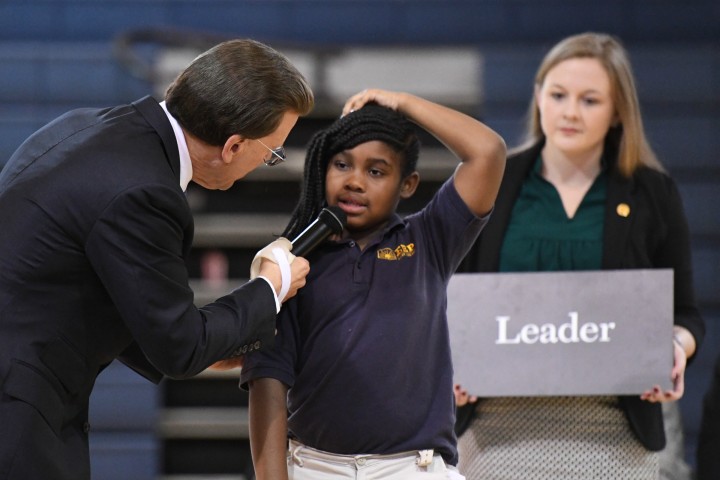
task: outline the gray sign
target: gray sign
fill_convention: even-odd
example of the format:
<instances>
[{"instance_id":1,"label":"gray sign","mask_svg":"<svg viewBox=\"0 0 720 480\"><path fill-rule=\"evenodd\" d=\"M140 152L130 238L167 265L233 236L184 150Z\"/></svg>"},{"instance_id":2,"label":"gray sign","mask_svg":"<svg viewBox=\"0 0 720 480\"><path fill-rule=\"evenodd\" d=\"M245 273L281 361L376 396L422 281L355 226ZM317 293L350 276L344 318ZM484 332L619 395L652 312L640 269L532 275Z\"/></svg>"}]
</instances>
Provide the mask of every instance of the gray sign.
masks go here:
<instances>
[{"instance_id":1,"label":"gray sign","mask_svg":"<svg viewBox=\"0 0 720 480\"><path fill-rule=\"evenodd\" d=\"M510 396L640 394L657 384L666 389L671 388L670 374L673 363L672 329L673 319L673 271L645 270L478 274L457 274L450 280L448 291L448 317L456 383L462 384L471 394L483 397Z\"/></svg>"}]
</instances>

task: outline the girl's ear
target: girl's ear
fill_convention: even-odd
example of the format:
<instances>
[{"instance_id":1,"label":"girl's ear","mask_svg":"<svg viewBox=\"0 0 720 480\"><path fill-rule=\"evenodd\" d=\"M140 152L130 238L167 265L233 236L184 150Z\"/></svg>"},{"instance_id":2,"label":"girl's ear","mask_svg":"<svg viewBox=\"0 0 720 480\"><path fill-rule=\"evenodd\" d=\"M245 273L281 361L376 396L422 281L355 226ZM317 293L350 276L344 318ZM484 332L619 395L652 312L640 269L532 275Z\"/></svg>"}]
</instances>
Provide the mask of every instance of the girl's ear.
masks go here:
<instances>
[{"instance_id":1,"label":"girl's ear","mask_svg":"<svg viewBox=\"0 0 720 480\"><path fill-rule=\"evenodd\" d=\"M400 199L407 199L411 197L415 192L418 186L420 178L419 173L416 171L406 177L401 181L400 190Z\"/></svg>"}]
</instances>

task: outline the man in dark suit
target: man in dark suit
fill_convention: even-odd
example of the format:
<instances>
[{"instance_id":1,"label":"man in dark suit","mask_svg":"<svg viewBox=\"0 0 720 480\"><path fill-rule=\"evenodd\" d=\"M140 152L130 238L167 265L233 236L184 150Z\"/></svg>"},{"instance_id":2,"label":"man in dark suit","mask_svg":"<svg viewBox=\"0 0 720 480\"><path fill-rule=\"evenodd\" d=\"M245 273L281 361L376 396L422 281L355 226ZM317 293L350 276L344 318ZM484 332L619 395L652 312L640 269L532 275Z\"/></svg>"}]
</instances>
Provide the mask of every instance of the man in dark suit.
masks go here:
<instances>
[{"instance_id":1,"label":"man in dark suit","mask_svg":"<svg viewBox=\"0 0 720 480\"><path fill-rule=\"evenodd\" d=\"M293 296L304 283L309 267L304 258L291 263L289 274L273 262L262 262L259 277L200 309L194 306L185 262L193 237L193 219L183 191L191 180L208 189L225 189L264 162L270 166L284 159L283 143L299 117L311 111L314 96L304 78L280 53L249 39L222 43L199 56L176 78L160 104L148 96L132 104L103 109L81 109L67 113L36 132L21 145L0 174L0 446L0 479L89 480L88 402L97 374L116 358L156 383L165 375L177 378L193 376L214 363L262 348L274 338L275 317L281 302ZM289 291L282 299L275 293Z\"/></svg>"}]
</instances>

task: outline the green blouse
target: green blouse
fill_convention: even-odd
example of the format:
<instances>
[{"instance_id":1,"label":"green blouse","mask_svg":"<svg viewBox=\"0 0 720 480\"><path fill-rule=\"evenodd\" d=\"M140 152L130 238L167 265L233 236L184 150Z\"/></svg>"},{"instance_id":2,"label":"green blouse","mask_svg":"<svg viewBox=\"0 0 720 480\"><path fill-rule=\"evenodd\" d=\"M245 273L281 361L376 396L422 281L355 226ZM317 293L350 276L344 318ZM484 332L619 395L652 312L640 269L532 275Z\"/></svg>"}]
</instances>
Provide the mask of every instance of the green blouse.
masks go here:
<instances>
[{"instance_id":1,"label":"green blouse","mask_svg":"<svg viewBox=\"0 0 720 480\"><path fill-rule=\"evenodd\" d=\"M604 170L598 176L585 196L572 219L568 218L559 195L555 187L541 176L542 160L539 156L537 161L525 180L520 193L514 205L501 250L499 270L504 272L589 270L597 270L601 268L602 254L602 241L606 192L607 176Z\"/></svg>"}]
</instances>

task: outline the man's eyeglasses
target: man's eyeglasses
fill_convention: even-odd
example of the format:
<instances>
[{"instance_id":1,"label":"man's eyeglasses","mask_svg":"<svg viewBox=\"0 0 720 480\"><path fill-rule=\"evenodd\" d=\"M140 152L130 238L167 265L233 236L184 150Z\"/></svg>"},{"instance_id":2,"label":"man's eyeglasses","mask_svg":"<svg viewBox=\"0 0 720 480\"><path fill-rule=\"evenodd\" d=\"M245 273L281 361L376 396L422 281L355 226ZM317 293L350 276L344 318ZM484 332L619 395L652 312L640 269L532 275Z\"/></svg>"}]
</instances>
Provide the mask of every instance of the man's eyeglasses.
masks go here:
<instances>
[{"instance_id":1,"label":"man's eyeglasses","mask_svg":"<svg viewBox=\"0 0 720 480\"><path fill-rule=\"evenodd\" d=\"M266 145L262 141L255 139L269 151L269 155L267 155L263 160L266 166L274 166L280 164L286 160L286 153L284 147L282 146L272 149Z\"/></svg>"}]
</instances>

